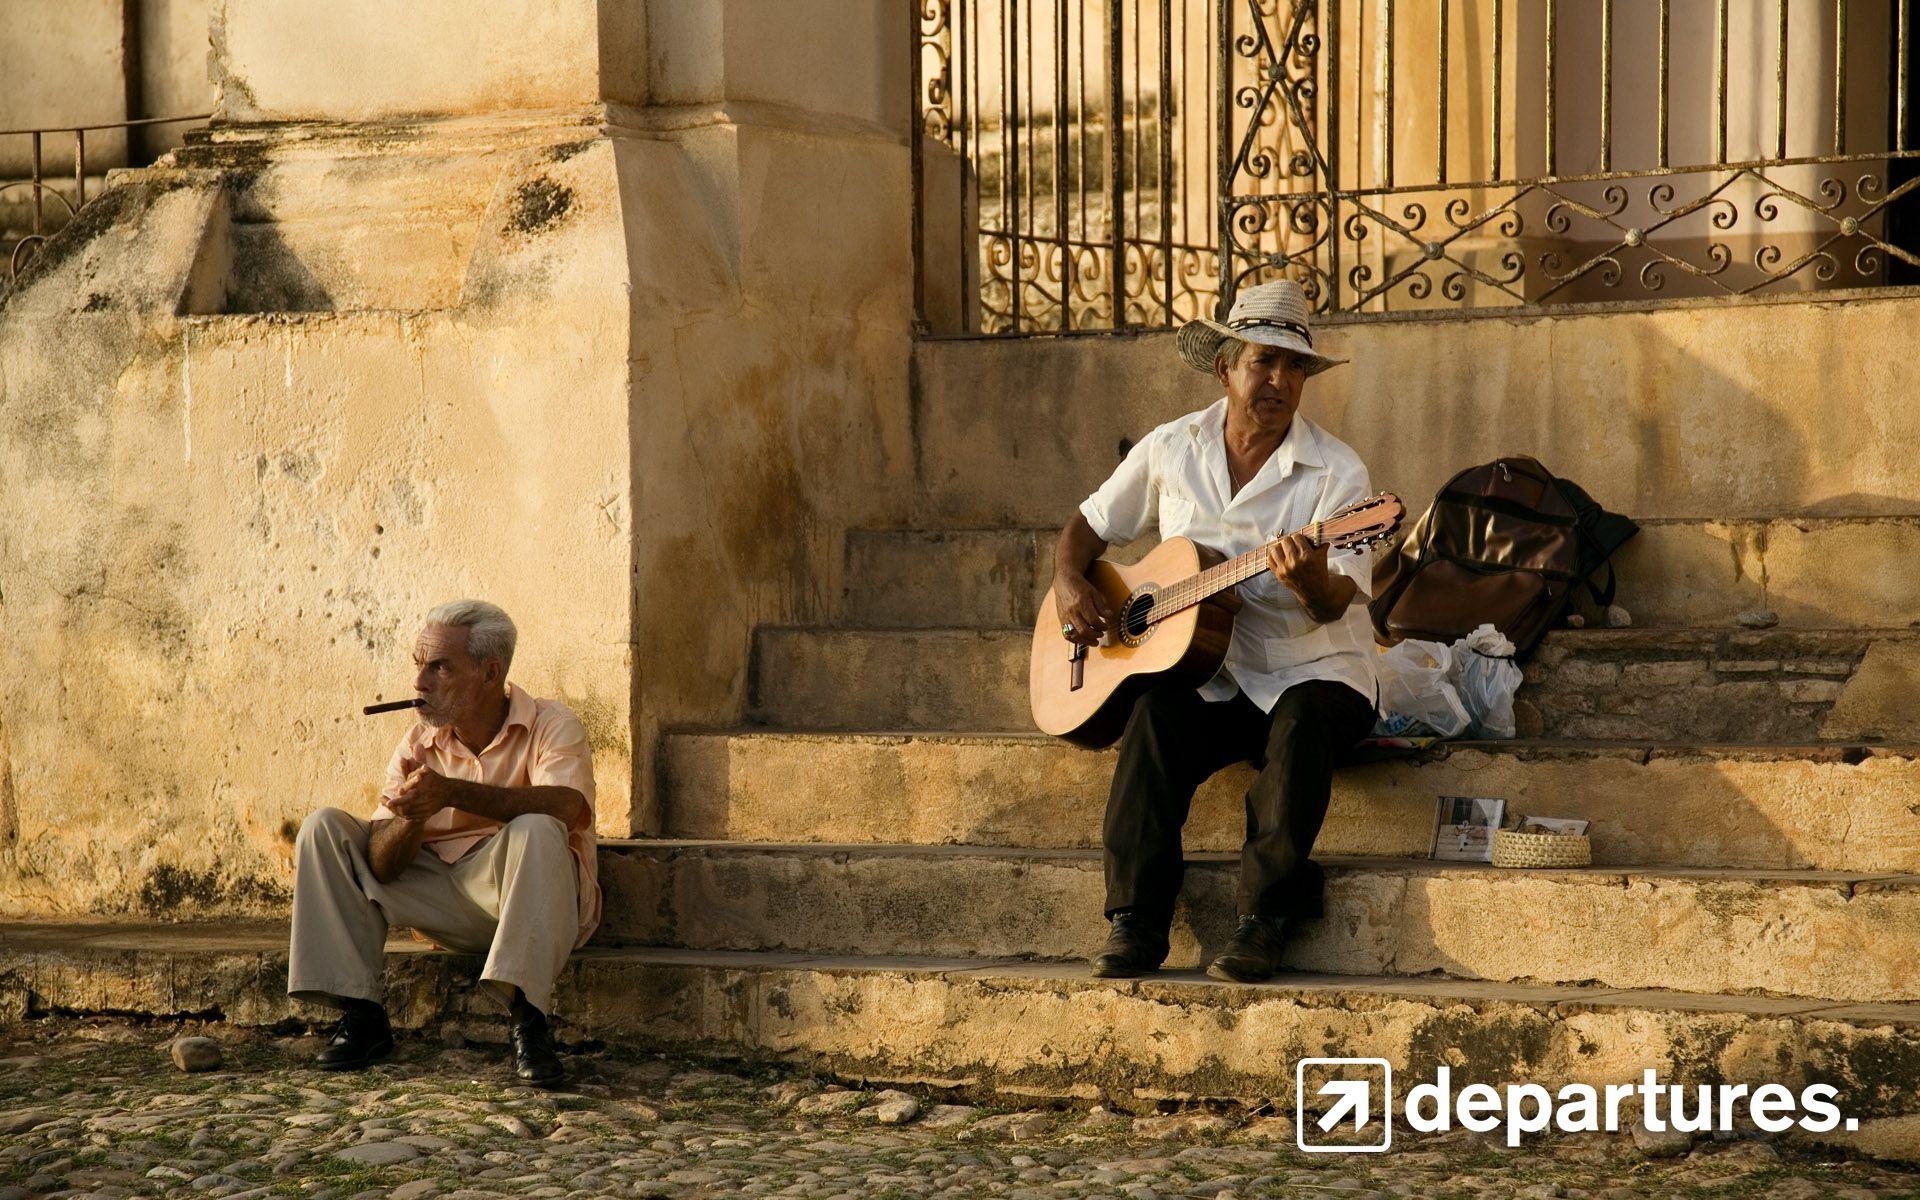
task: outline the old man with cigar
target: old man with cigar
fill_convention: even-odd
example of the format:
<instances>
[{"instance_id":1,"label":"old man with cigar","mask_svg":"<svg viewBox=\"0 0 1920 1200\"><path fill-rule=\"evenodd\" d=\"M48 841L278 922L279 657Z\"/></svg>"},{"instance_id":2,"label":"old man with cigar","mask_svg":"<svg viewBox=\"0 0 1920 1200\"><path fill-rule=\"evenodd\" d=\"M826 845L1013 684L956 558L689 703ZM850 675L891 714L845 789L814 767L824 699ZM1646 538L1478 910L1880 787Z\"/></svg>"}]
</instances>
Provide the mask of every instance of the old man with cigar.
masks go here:
<instances>
[{"instance_id":1,"label":"old man with cigar","mask_svg":"<svg viewBox=\"0 0 1920 1200\"><path fill-rule=\"evenodd\" d=\"M381 998L383 947L389 925L409 927L446 948L486 956L480 979L498 990L511 1009L515 1074L535 1086L555 1086L566 1076L547 1023L555 981L573 948L584 943L599 921L591 755L583 725L565 705L533 696L507 680L518 635L506 613L490 603L463 599L429 612L414 649L418 721L402 738L387 769L380 804L367 820L331 807L314 813L299 831L288 988L290 996L341 1010L341 1017L317 1062L325 1070L357 1070L390 1053L394 1042Z\"/></svg>"}]
</instances>

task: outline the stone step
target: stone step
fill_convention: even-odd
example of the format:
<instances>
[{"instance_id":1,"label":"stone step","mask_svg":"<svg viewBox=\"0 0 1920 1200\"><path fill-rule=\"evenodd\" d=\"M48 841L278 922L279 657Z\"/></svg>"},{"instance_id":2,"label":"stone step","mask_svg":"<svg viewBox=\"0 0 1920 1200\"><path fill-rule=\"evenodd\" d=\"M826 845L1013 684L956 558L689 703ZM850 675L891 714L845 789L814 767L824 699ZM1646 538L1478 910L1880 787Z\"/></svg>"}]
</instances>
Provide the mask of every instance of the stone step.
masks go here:
<instances>
[{"instance_id":1,"label":"stone step","mask_svg":"<svg viewBox=\"0 0 1920 1200\"><path fill-rule=\"evenodd\" d=\"M1898 739L1911 725L1912 676L1920 672L1920 634L1911 629L1771 630L1633 629L1561 630L1550 634L1526 666L1520 695L1540 714L1543 736L1605 740L1783 743L1846 742Z\"/></svg>"},{"instance_id":2,"label":"stone step","mask_svg":"<svg viewBox=\"0 0 1920 1200\"><path fill-rule=\"evenodd\" d=\"M1541 720L1526 732L1553 737L1602 740L1806 743L1894 737L1905 726L1911 688L1906 677L1920 673L1920 635L1910 630L1720 630L1636 629L1556 630L1527 664L1520 694ZM902 629L764 628L756 633L750 718L757 724L800 729L849 730L877 728L1030 731L1028 684L1031 633L1026 629Z\"/></svg>"},{"instance_id":3,"label":"stone step","mask_svg":"<svg viewBox=\"0 0 1920 1200\"><path fill-rule=\"evenodd\" d=\"M1093 1102L1139 1111L1164 1100L1268 1104L1292 1114L1297 1062L1306 1057L1387 1059L1401 1090L1450 1066L1453 1084L1525 1082L1547 1087L1638 1083L1651 1068L1663 1083L1832 1084L1846 1119L1829 1139L1877 1154L1911 1153L1920 1101L1920 1006L1630 989L1296 974L1262 985L1223 984L1186 971L1129 981L1090 980L1083 966L986 959L895 958L592 947L574 955L561 981L557 1008L563 1040L596 1038L644 1049L791 1064L850 1080L924 1085L970 1096ZM269 1026L299 1015L285 998L285 927L14 923L0 928L0 1003L10 1015L53 1012L147 1016L193 1014L242 1026ZM407 1029L497 1011L471 988L478 959L395 945L389 949L388 1005Z\"/></svg>"},{"instance_id":4,"label":"stone step","mask_svg":"<svg viewBox=\"0 0 1920 1200\"><path fill-rule=\"evenodd\" d=\"M1920 1000L1920 875L1623 868L1515 870L1430 860L1326 859L1328 916L1302 925L1286 959L1293 969L1349 975L1438 975L1503 982L1587 983L1708 993L1755 992L1865 1001ZM680 842L612 842L602 852L607 914L600 936L613 942L723 950L1082 959L1104 940L1102 857L1094 850ZM1231 936L1236 912L1236 856L1191 856L1168 967L1203 967Z\"/></svg>"},{"instance_id":5,"label":"stone step","mask_svg":"<svg viewBox=\"0 0 1920 1200\"><path fill-rule=\"evenodd\" d=\"M1439 795L1504 798L1514 813L1592 819L1595 859L1599 864L1898 872L1920 871L1920 754L1912 746L1706 746L1514 741L1445 743L1418 757L1342 769L1318 847L1322 854L1419 858L1430 854ZM664 741L661 785L665 836L779 842L962 844L1046 847L1097 846L1114 753L1085 751L1037 734L854 733L736 730L671 734ZM1254 773L1242 765L1221 772L1201 787L1187 826L1186 846L1193 851L1237 851L1244 833L1243 794Z\"/></svg>"},{"instance_id":6,"label":"stone step","mask_svg":"<svg viewBox=\"0 0 1920 1200\"><path fill-rule=\"evenodd\" d=\"M1920 623L1920 573L1898 567L1920 558L1920 516L1867 516L1763 519L1651 519L1615 557L1621 603L1641 626L1733 627L1742 613L1770 613L1780 625L1799 628L1898 628ZM874 627L1029 627L1052 574L1053 529L855 530L848 534L844 619L850 624ZM1137 542L1124 557L1137 558L1147 547Z\"/></svg>"},{"instance_id":7,"label":"stone step","mask_svg":"<svg viewBox=\"0 0 1920 1200\"><path fill-rule=\"evenodd\" d=\"M973 731L1025 731L1033 728L1027 699L1031 634L1027 629L850 629L807 627L762 627L755 632L748 719L757 724L803 729L953 729Z\"/></svg>"}]
</instances>

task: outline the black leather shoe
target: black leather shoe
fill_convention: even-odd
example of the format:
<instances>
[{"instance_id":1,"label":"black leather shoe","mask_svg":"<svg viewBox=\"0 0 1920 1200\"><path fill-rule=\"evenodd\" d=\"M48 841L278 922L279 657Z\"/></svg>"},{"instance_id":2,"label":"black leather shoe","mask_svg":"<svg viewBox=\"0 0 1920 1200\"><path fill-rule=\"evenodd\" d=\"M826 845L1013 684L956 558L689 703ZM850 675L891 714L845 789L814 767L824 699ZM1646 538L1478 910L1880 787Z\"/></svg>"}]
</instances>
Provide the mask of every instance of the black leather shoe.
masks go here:
<instances>
[{"instance_id":1,"label":"black leather shoe","mask_svg":"<svg viewBox=\"0 0 1920 1200\"><path fill-rule=\"evenodd\" d=\"M350 1006L344 1010L327 1043L315 1059L319 1069L333 1071L360 1070L389 1055L395 1046L385 1009L370 1003Z\"/></svg>"},{"instance_id":2,"label":"black leather shoe","mask_svg":"<svg viewBox=\"0 0 1920 1200\"><path fill-rule=\"evenodd\" d=\"M554 1044L547 1021L537 1010L530 1008L516 1018L511 1031L515 1073L520 1080L536 1087L551 1088L565 1081L566 1071Z\"/></svg>"},{"instance_id":3,"label":"black leather shoe","mask_svg":"<svg viewBox=\"0 0 1920 1200\"><path fill-rule=\"evenodd\" d=\"M1113 914L1109 938L1102 948L1091 960L1091 975L1098 978L1134 977L1156 971L1168 955L1168 920L1151 918L1128 910L1121 910Z\"/></svg>"},{"instance_id":4,"label":"black leather shoe","mask_svg":"<svg viewBox=\"0 0 1920 1200\"><path fill-rule=\"evenodd\" d=\"M1288 935L1286 921L1282 918L1243 916L1227 948L1213 960L1206 972L1212 978L1228 981L1251 983L1268 979L1279 970Z\"/></svg>"}]
</instances>

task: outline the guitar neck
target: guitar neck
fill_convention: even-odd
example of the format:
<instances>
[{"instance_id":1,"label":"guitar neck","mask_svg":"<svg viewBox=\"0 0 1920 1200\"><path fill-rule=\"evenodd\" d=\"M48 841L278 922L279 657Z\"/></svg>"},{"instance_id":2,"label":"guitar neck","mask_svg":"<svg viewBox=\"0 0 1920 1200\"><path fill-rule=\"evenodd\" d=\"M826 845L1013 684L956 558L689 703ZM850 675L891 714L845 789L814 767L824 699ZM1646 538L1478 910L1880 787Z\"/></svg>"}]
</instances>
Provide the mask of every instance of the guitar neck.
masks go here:
<instances>
[{"instance_id":1,"label":"guitar neck","mask_svg":"<svg viewBox=\"0 0 1920 1200\"><path fill-rule=\"evenodd\" d=\"M1216 565L1169 586L1155 596L1151 619L1156 622L1201 602L1225 590L1271 569L1265 545ZM1315 533L1317 523L1302 531L1315 546L1325 541Z\"/></svg>"}]
</instances>

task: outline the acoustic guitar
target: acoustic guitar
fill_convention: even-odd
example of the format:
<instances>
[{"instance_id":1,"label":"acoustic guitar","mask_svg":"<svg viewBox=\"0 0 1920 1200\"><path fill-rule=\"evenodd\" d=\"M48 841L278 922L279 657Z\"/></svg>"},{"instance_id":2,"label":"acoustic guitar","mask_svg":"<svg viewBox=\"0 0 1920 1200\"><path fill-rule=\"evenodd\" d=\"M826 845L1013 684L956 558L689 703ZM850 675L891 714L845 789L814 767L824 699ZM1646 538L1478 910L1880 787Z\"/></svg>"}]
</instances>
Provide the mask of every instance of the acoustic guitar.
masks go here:
<instances>
[{"instance_id":1,"label":"acoustic guitar","mask_svg":"<svg viewBox=\"0 0 1920 1200\"><path fill-rule=\"evenodd\" d=\"M1271 569L1265 546L1231 559L1177 536L1164 541L1135 565L1119 565L1103 559L1093 563L1086 574L1117 616L1100 643L1082 647L1064 638L1051 587L1040 605L1033 636L1030 672L1031 711L1041 731L1088 748L1107 747L1120 737L1137 696L1164 679L1186 681L1198 688L1218 671L1229 645L1234 617L1242 602L1234 587ZM1384 493L1362 500L1300 530L1314 544L1336 549L1355 549L1388 539L1404 518L1404 506L1395 495Z\"/></svg>"}]
</instances>

